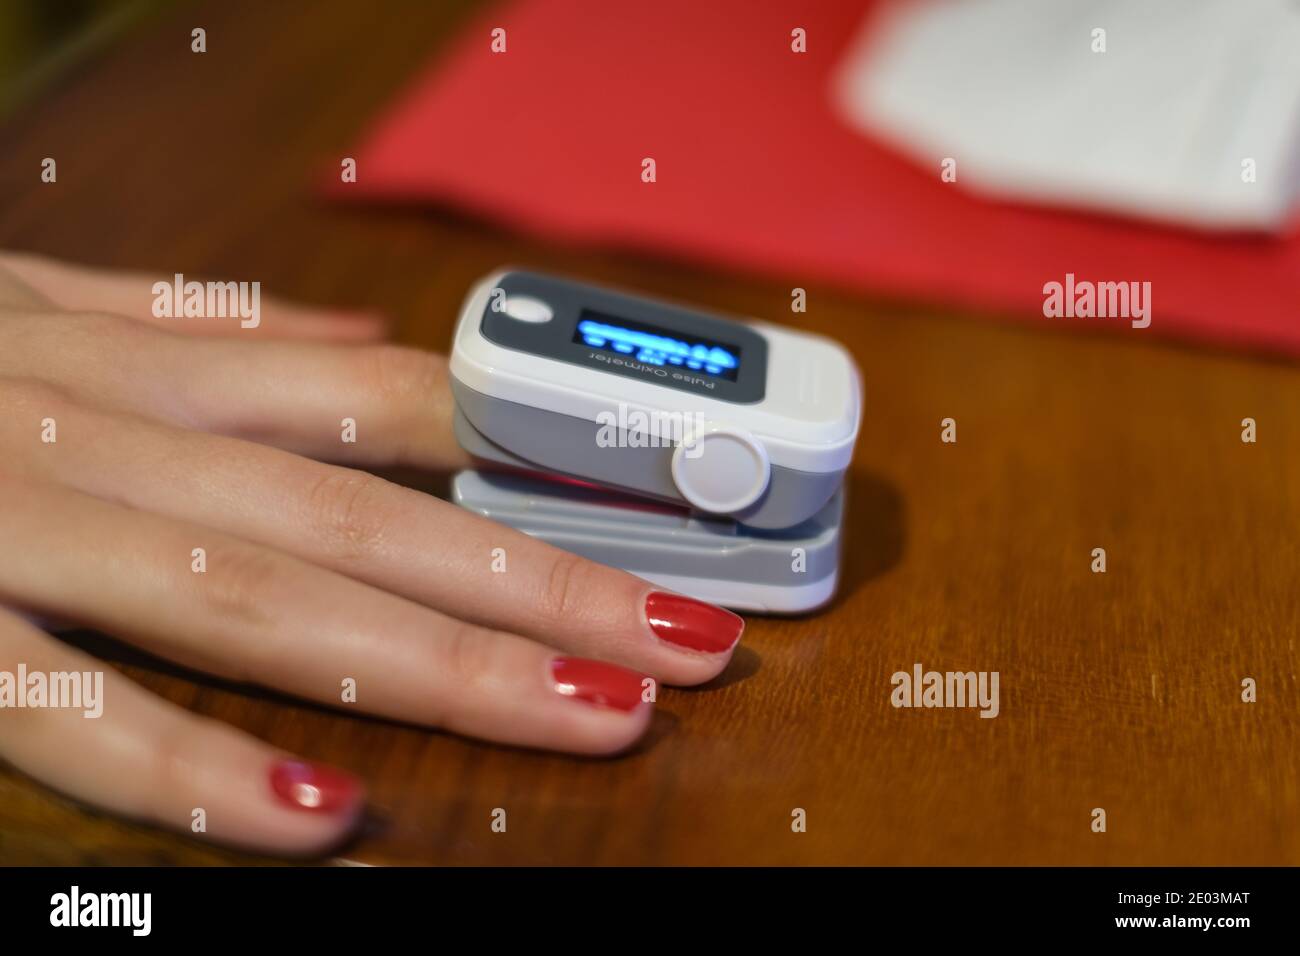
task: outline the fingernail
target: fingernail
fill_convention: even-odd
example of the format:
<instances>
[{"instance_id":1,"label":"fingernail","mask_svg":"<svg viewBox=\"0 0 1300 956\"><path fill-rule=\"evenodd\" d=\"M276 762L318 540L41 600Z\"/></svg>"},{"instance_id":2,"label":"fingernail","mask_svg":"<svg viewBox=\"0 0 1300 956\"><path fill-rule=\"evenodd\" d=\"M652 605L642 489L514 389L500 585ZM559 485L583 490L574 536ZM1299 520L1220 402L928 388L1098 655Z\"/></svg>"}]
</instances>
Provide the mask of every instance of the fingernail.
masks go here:
<instances>
[{"instance_id":1,"label":"fingernail","mask_svg":"<svg viewBox=\"0 0 1300 956\"><path fill-rule=\"evenodd\" d=\"M362 799L363 789L359 780L350 774L332 767L295 760L282 760L273 765L270 772L270 781L273 790L282 803L294 809L323 813L336 813L356 807Z\"/></svg>"},{"instance_id":2,"label":"fingernail","mask_svg":"<svg viewBox=\"0 0 1300 956\"><path fill-rule=\"evenodd\" d=\"M551 666L555 689L559 694L581 700L594 705L629 712L637 708L642 701L644 676L636 672L616 665L588 659L569 657L557 657L552 660Z\"/></svg>"},{"instance_id":3,"label":"fingernail","mask_svg":"<svg viewBox=\"0 0 1300 956\"><path fill-rule=\"evenodd\" d=\"M663 592L652 592L646 600L646 614L650 627L660 639L692 650L710 653L720 653L730 650L739 640L744 628L744 620L736 614L719 607L679 595Z\"/></svg>"}]
</instances>

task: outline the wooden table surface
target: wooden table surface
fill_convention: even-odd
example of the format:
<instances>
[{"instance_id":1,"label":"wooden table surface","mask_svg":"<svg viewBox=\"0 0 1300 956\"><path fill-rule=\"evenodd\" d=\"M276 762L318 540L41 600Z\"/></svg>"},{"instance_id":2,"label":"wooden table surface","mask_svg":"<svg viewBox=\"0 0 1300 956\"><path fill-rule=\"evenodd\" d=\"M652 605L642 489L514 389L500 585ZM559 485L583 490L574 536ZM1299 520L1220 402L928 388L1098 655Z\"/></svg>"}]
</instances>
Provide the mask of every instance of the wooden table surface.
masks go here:
<instances>
[{"instance_id":1,"label":"wooden table surface","mask_svg":"<svg viewBox=\"0 0 1300 956\"><path fill-rule=\"evenodd\" d=\"M827 612L801 620L750 619L743 646L722 678L698 690L664 690L647 742L624 757L600 761L516 750L311 707L180 673L89 635L77 637L159 694L299 753L357 771L372 786L373 820L340 858L364 863L695 864L1300 864L1300 763L1296 652L1300 559L1300 371L1286 362L1193 350L1132 330L1097 332L858 298L787 277L755 280L637 256L567 248L513 236L447 212L329 204L309 187L313 171L337 164L371 117L467 18L460 5L330 3L185 3L149 20L0 126L0 245L108 266L261 279L266 289L311 302L381 306L400 318L399 339L442 350L467 284L503 262L565 272L830 333L852 348L866 380L866 415L852 472L842 594ZM80 808L7 771L0 771L0 861L8 863L215 863L257 860ZM892 708L890 675L920 662L926 669L999 671L1001 715L980 720L974 710ZM38 185L40 159L58 157L58 187ZM791 286L808 287L808 313L789 314ZM190 28L208 29L208 53L189 52ZM508 833L490 832L494 807L509 811ZM940 442L940 419L957 420L957 443ZM1240 421L1257 419L1259 442L1242 443ZM1106 548L1108 572L1091 573L1091 550ZM1258 682L1258 702L1241 701L1244 677ZM791 832L793 808L806 810L807 832ZM1107 810L1106 833L1090 829L1095 807Z\"/></svg>"}]
</instances>

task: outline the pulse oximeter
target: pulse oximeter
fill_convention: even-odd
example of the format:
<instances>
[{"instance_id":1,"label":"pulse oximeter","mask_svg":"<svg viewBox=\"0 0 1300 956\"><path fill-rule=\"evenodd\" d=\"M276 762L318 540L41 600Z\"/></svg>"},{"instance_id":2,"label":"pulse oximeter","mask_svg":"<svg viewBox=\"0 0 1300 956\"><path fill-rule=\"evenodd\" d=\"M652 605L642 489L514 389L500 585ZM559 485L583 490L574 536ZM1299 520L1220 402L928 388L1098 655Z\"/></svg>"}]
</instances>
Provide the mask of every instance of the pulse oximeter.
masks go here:
<instances>
[{"instance_id":1,"label":"pulse oximeter","mask_svg":"<svg viewBox=\"0 0 1300 956\"><path fill-rule=\"evenodd\" d=\"M635 295L532 272L505 270L486 277L467 296L454 336L450 368L457 407L456 438L475 457L525 470L572 477L635 495L675 503L704 516L725 517L753 529L787 529L818 515L839 488L852 455L861 417L861 380L848 353L832 340L768 323L731 320Z\"/></svg>"}]
</instances>

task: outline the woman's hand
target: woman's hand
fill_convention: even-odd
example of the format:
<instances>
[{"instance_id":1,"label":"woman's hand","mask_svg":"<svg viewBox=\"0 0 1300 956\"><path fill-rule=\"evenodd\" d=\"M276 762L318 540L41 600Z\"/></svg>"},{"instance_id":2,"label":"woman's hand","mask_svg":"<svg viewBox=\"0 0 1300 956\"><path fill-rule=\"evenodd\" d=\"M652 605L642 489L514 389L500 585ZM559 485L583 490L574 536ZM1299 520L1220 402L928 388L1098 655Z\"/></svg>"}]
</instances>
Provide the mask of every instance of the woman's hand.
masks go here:
<instances>
[{"instance_id":1,"label":"woman's hand","mask_svg":"<svg viewBox=\"0 0 1300 956\"><path fill-rule=\"evenodd\" d=\"M317 461L446 469L468 464L453 438L445 360L413 349L378 344L382 322L262 301L259 326L241 329L238 319L158 319L151 311L153 277L92 272L28 256L0 255L0 602L20 611L99 629L180 664L322 702L501 742L589 754L611 754L632 744L649 724L648 678L677 685L706 682L725 667L744 624L729 612L660 592L632 575L590 563L448 504L351 468ZM205 808L208 839L285 853L319 853L348 833L365 804L361 783L345 773L299 761L245 734L168 704L9 611L0 610L0 675L103 671L102 717L88 719L80 709L0 707L0 758L67 794L121 814L189 832L194 808ZM493 573L493 551L504 548L508 571ZM345 417L355 420L355 443L341 441ZM355 681L357 704L342 704L347 680Z\"/></svg>"}]
</instances>

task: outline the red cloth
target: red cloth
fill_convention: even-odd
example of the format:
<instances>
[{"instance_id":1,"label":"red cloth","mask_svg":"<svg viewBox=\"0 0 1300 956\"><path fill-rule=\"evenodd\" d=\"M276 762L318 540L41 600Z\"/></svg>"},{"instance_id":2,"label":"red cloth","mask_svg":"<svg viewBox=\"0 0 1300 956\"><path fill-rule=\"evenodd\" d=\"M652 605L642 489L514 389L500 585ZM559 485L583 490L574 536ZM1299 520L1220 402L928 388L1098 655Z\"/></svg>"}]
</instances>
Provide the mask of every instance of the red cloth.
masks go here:
<instances>
[{"instance_id":1,"label":"red cloth","mask_svg":"<svg viewBox=\"0 0 1300 956\"><path fill-rule=\"evenodd\" d=\"M845 127L830 107L830 75L864 17L862 2L780 3L763 0L655 0L651 3L600 3L593 0L521 0L490 9L403 97L357 152L359 180L336 191L354 197L451 203L549 239L622 245L785 278L794 286L815 282L972 308L1016 312L1054 326L1100 325L1129 330L1127 321L1042 318L1043 285L1073 272L1078 280L1152 282L1152 333L1300 354L1300 237L1218 236L1066 211L993 203L939 181L939 161L925 170ZM807 30L807 54L791 53L790 33L797 26ZM491 29L506 29L507 53L491 53ZM642 158L656 159L657 183L641 182Z\"/></svg>"}]
</instances>

